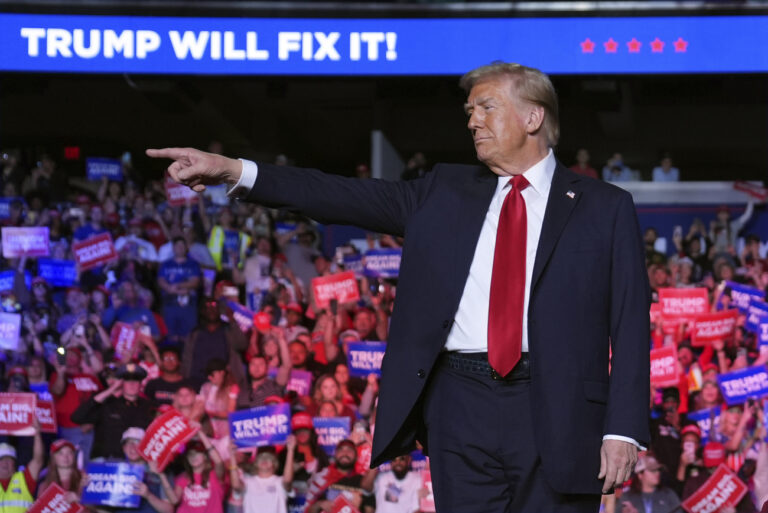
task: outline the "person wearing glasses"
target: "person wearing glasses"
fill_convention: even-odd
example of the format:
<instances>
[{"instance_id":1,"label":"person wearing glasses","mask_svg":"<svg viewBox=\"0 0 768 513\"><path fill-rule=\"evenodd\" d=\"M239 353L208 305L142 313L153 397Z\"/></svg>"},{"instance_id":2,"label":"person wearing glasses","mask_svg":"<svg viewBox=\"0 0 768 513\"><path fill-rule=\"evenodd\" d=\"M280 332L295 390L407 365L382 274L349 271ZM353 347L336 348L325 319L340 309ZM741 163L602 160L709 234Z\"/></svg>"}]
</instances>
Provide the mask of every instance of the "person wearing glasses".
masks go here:
<instances>
[{"instance_id":1,"label":"person wearing glasses","mask_svg":"<svg viewBox=\"0 0 768 513\"><path fill-rule=\"evenodd\" d=\"M621 513L670 513L678 509L680 502L679 498L673 490L661 485L661 471L663 467L651 452L639 455L635 468L630 491L619 498L621 506Z\"/></svg>"}]
</instances>

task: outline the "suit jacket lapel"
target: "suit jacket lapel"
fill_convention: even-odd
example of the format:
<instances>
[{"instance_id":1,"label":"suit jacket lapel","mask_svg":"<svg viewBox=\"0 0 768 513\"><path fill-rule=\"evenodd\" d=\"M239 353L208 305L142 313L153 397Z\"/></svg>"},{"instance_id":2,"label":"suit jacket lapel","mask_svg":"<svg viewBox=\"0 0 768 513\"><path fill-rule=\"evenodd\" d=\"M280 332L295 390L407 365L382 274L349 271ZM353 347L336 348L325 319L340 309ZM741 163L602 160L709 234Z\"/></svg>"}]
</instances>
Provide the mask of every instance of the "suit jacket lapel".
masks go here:
<instances>
[{"instance_id":1,"label":"suit jacket lapel","mask_svg":"<svg viewBox=\"0 0 768 513\"><path fill-rule=\"evenodd\" d=\"M535 260L530 289L532 293L547 264L552 253L573 209L581 197L581 191L577 184L580 180L578 175L568 170L558 162L552 181Z\"/></svg>"}]
</instances>

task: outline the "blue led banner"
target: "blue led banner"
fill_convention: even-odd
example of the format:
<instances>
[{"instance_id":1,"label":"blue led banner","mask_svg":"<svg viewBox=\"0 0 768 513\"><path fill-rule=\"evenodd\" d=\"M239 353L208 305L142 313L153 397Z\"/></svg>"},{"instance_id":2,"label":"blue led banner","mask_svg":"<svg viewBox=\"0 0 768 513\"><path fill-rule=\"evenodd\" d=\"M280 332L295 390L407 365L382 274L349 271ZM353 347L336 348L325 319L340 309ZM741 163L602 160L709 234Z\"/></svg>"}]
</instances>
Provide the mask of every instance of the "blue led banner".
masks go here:
<instances>
[{"instance_id":1,"label":"blue led banner","mask_svg":"<svg viewBox=\"0 0 768 513\"><path fill-rule=\"evenodd\" d=\"M513 61L540 68L551 74L768 72L768 16L480 19L295 19L139 17L0 14L0 71L112 73L302 75L456 75L494 60Z\"/></svg>"}]
</instances>

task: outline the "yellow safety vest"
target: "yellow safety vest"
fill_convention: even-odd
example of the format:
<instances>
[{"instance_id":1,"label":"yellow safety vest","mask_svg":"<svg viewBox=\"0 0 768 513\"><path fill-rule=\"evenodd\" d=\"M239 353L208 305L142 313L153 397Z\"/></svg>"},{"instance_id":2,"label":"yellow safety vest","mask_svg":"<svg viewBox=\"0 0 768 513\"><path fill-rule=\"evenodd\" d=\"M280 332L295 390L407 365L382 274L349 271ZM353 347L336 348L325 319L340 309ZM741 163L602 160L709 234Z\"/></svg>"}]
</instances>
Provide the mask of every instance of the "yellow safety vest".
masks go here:
<instances>
[{"instance_id":1,"label":"yellow safety vest","mask_svg":"<svg viewBox=\"0 0 768 513\"><path fill-rule=\"evenodd\" d=\"M221 271L222 267L222 257L225 234L224 229L220 226L216 224L211 231L207 246L216 265L217 270ZM238 268L242 268L244 264L246 253L251 241L251 237L239 231L238 235L239 243L239 257Z\"/></svg>"},{"instance_id":2,"label":"yellow safety vest","mask_svg":"<svg viewBox=\"0 0 768 513\"><path fill-rule=\"evenodd\" d=\"M32 506L34 499L27 486L26 480L23 472L16 472L12 476L7 490L3 490L0 485L0 513L24 513Z\"/></svg>"}]
</instances>

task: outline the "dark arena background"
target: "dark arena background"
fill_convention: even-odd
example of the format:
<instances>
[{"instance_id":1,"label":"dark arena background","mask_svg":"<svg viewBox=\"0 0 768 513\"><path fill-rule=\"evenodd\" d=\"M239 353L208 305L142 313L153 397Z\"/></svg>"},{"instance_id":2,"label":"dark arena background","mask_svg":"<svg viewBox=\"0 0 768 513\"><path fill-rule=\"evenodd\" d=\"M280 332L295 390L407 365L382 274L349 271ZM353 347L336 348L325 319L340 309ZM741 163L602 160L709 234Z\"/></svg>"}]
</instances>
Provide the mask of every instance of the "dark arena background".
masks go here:
<instances>
[{"instance_id":1,"label":"dark arena background","mask_svg":"<svg viewBox=\"0 0 768 513\"><path fill-rule=\"evenodd\" d=\"M3 253L0 262L2 389L0 396L0 493L21 512L63 499L90 508L109 506L148 511L300 511L318 499L315 480L349 437L356 449L357 471L345 477L348 494L313 511L432 511L428 463L420 452L386 465L375 476L367 472L380 366L397 285L401 240L229 200L220 186L200 196L164 180L165 163L145 157L145 148L194 147L233 157L313 168L338 175L394 179L422 177L436 162L476 163L458 78L469 69L498 60L526 64L548 73L559 96L561 136L554 155L569 168L582 157L580 172L614 183L632 193L645 240L648 272L653 293L651 445L642 465L664 465L657 483L645 479L641 466L622 490L604 499L601 512L642 513L631 494L665 498L688 511L760 511L768 499L768 452L763 404L768 393L768 212L768 4L756 1L469 2L401 1L367 3L156 0L0 1L0 219ZM208 461L228 477L181 497L192 488L179 453L185 442ZM255 495L246 488L260 461L274 462L272 488L287 481L288 493ZM182 428L152 453L167 464L163 478L144 464L150 437L174 424ZM346 280L354 291L320 298L317 287ZM719 481L732 479L731 496L706 495ZM109 482L146 482L141 494L109 486ZM265 355L269 378L248 362L256 355ZM292 450L300 462L287 480L284 462ZM231 468L240 469L244 493L231 483ZM42 446L36 446L34 416L42 421Z\"/></svg>"}]
</instances>

